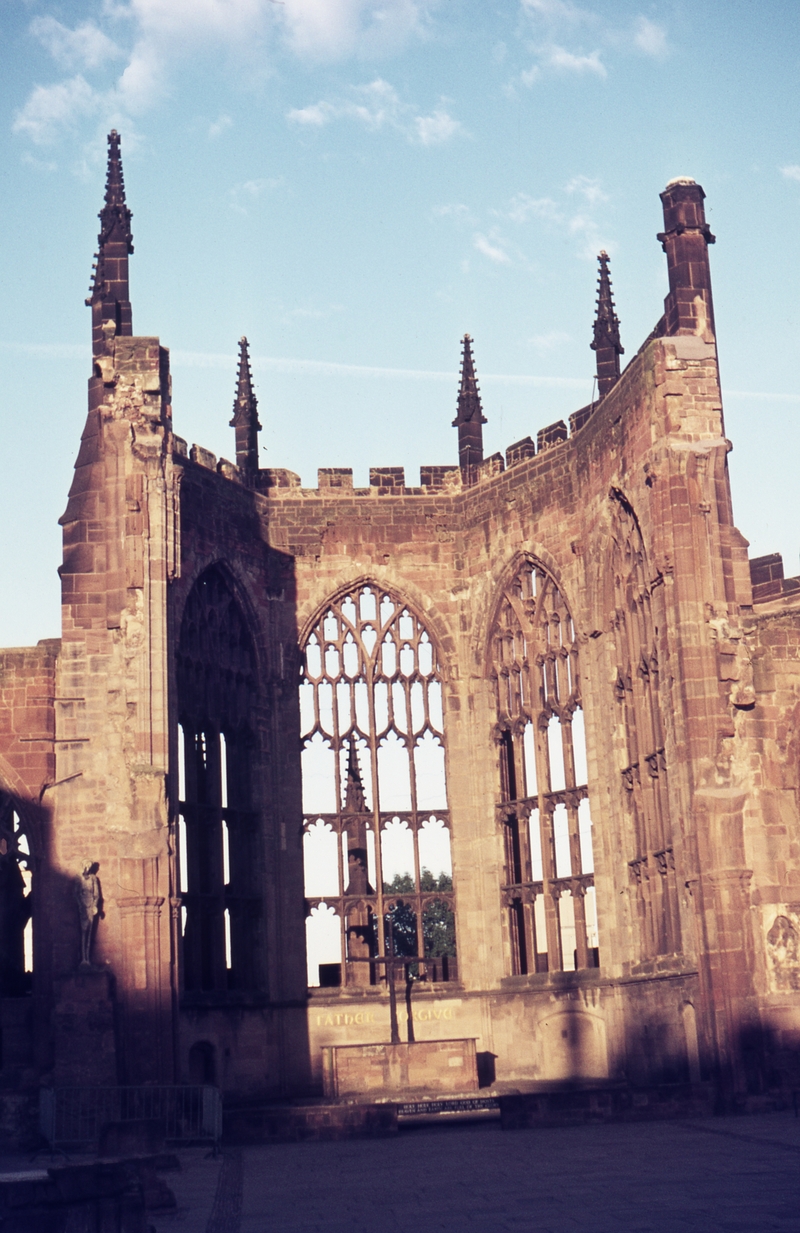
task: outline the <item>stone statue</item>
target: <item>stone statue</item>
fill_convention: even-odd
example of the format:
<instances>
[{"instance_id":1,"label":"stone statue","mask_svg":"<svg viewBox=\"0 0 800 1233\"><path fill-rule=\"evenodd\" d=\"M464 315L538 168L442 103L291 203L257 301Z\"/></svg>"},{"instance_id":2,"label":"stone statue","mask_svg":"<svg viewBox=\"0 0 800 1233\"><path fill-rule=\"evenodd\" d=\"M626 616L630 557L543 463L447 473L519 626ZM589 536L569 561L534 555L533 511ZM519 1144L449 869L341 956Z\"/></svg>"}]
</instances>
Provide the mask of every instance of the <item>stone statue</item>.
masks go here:
<instances>
[{"instance_id":1,"label":"stone statue","mask_svg":"<svg viewBox=\"0 0 800 1233\"><path fill-rule=\"evenodd\" d=\"M75 888L81 932L81 968L91 967L91 948L95 920L100 915L101 895L100 882L97 876L98 863L94 862L86 862Z\"/></svg>"}]
</instances>

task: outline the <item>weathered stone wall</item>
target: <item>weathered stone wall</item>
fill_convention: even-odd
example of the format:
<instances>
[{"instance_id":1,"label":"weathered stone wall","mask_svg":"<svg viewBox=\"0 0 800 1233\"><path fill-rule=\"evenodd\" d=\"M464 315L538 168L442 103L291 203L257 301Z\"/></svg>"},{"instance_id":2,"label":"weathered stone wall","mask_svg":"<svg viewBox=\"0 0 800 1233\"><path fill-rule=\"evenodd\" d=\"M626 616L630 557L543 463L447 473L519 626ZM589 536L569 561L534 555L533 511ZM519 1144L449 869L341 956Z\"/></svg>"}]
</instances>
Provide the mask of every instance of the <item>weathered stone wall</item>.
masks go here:
<instances>
[{"instance_id":1,"label":"weathered stone wall","mask_svg":"<svg viewBox=\"0 0 800 1233\"><path fill-rule=\"evenodd\" d=\"M473 398L469 460L465 467L422 466L419 486L407 486L401 467L376 466L362 491L345 468L323 469L313 490L287 470L257 470L257 404L241 367L236 466L172 435L168 357L156 339L116 335L112 318L99 316L88 415L64 518L63 640L0 655L0 782L26 809L37 859L35 1056L39 1070L70 1080L70 1034L84 1033L74 1081L185 1081L209 1048L224 1091L249 1100L319 1087L323 1046L388 1040L388 995L380 985L306 991L298 684L302 647L326 603L367 582L386 589L415 611L436 643L443 681L448 791L457 915L458 980L414 992L418 1040L474 1037L483 1067L505 1083L580 1078L685 1084L713 1078L726 1100L794 1081L800 1038L800 829L797 794L800 687L800 584L784 578L777 557L756 561L751 583L746 542L734 527L716 354L702 188L679 180L662 193L670 289L664 319L600 402L536 433L478 464L480 403ZM490 639L503 592L524 560L537 560L555 581L571 613L577 637L594 837L600 967L514 975L508 915L499 891L506 878L497 718L491 676ZM197 585L212 567L232 594L253 648L253 698L248 720L249 819L257 819L247 876L259 887L251 984L220 979L185 988L178 866L180 635ZM99 973L80 973L76 876L95 866L103 889L92 956Z\"/></svg>"},{"instance_id":2,"label":"weathered stone wall","mask_svg":"<svg viewBox=\"0 0 800 1233\"><path fill-rule=\"evenodd\" d=\"M0 785L12 794L36 799L54 779L55 760L54 745L54 703L56 662L60 644L57 639L41 641L36 647L2 650L0 654Z\"/></svg>"},{"instance_id":3,"label":"weathered stone wall","mask_svg":"<svg viewBox=\"0 0 800 1233\"><path fill-rule=\"evenodd\" d=\"M193 578L211 561L226 560L248 600L270 670L283 685L269 694L280 731L295 726L293 680L297 647L321 607L333 596L367 579L391 590L419 611L437 642L443 665L460 982L475 1004L467 1016L481 1048L496 1054L499 1078L557 1076L565 1064L540 1042L551 999L590 1001L580 1012L603 1028L576 1032L576 1069L594 1074L602 1051L604 1073L637 1075L640 1080L695 1074L738 1052L731 1035L752 1030L756 1015L752 947L747 931L747 893L742 825L745 795L731 780L723 758L738 712L752 703L752 684L738 611L751 605L745 543L732 523L715 347L695 336L650 341L611 392L572 435L542 433L539 454L514 450L508 471L497 455L479 467L474 484L463 485L460 473L423 468L426 486L406 488L398 469L374 469L370 489L354 490L347 470L321 471L319 489L306 490L288 472L260 473L257 494L244 487L236 469L196 449L184 467L182 510L183 578L175 587L175 613ZM499 779L486 651L500 586L523 552L537 557L555 576L570 606L580 637L600 918L601 972L512 978L499 890L503 877L502 842L495 820ZM649 574L658 591L657 630L669 789L670 871L678 888L681 944L671 953L647 957L630 866L633 855L613 686L618 667L613 643L614 601L609 552L614 499L627 500L641 527ZM353 1003L345 992L316 994L310 1020L314 1070L321 1044L353 1039L352 1031L386 1019L382 998ZM290 901L300 883L298 751L288 741L277 760L284 768L280 806L293 859L285 884ZM284 938L297 937L297 899L284 914ZM486 997L513 982L514 996Z\"/></svg>"},{"instance_id":4,"label":"weathered stone wall","mask_svg":"<svg viewBox=\"0 0 800 1233\"><path fill-rule=\"evenodd\" d=\"M170 426L168 357L155 338L110 338L96 362L89 388L89 409L66 511L61 520L64 534L62 644L58 668L56 716L57 753L53 869L56 884L47 904L47 928L51 941L57 1012L62 981L66 1000L80 955L75 879L87 864L95 866L102 890L102 913L96 925L92 961L113 974L118 1011L115 1025L118 1078L130 1082L171 1078L173 1073L172 992L174 965L171 933L172 903L166 782L169 763L168 728L166 585L175 567L175 527L171 457L164 449ZM110 1046L105 1038L97 1048L105 1056Z\"/></svg>"}]
</instances>

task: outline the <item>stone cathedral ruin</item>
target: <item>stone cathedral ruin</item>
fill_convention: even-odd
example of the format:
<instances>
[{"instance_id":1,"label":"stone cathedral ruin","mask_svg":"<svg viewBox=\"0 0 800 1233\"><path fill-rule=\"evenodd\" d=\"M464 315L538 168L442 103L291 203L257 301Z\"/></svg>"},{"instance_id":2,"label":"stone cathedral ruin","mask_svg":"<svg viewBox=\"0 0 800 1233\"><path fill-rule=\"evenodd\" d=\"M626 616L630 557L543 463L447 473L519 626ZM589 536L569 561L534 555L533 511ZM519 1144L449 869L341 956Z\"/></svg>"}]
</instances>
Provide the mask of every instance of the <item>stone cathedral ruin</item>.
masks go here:
<instances>
[{"instance_id":1,"label":"stone cathedral ruin","mask_svg":"<svg viewBox=\"0 0 800 1233\"><path fill-rule=\"evenodd\" d=\"M259 466L258 412L244 338L234 405L235 463L188 444L173 430L168 352L155 337L134 335L127 277L132 240L117 134L112 132L91 301L94 346L87 414L63 517L62 638L0 652L0 1099L4 1127L40 1087L215 1083L230 1104L323 1094L368 1100L399 1092L527 1092L570 1083L711 1092L718 1107L736 1107L800 1085L800 579L785 579L779 555L752 560L733 521L714 327L703 189L691 179L672 180L661 195L669 286L663 315L624 370L606 253L601 253L594 337L598 396L590 405L484 459L483 414L470 337L465 335L456 420L458 463L422 466L417 484L398 467L377 466L358 490L348 469L322 469L312 490L290 471ZM389 1036L408 1050L398 1072Z\"/></svg>"}]
</instances>

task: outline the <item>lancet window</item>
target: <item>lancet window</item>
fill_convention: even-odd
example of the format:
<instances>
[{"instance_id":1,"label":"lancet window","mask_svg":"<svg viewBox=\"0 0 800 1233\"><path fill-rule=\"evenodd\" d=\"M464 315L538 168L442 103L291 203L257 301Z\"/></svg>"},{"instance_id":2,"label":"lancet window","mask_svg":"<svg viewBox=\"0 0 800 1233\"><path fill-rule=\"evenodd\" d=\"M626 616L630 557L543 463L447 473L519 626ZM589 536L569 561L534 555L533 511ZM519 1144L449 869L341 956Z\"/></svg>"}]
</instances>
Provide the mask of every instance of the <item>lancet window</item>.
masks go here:
<instances>
[{"instance_id":1,"label":"lancet window","mask_svg":"<svg viewBox=\"0 0 800 1233\"><path fill-rule=\"evenodd\" d=\"M32 877L31 852L19 813L11 796L0 791L0 997L22 996L30 992L33 966Z\"/></svg>"},{"instance_id":2,"label":"lancet window","mask_svg":"<svg viewBox=\"0 0 800 1233\"><path fill-rule=\"evenodd\" d=\"M310 985L370 985L384 979L384 967L369 960L389 954L421 957L417 976L435 981L456 979L455 917L444 758L442 679L436 648L422 621L409 607L378 585L363 583L325 607L305 643L300 691L303 750L304 829Z\"/></svg>"},{"instance_id":3,"label":"lancet window","mask_svg":"<svg viewBox=\"0 0 800 1233\"><path fill-rule=\"evenodd\" d=\"M491 637L492 675L496 698L501 787L498 817L505 843L505 876L501 894L507 914L512 973L519 974L599 966L591 816L588 792L577 639L569 609L553 577L537 560L525 559L503 590Z\"/></svg>"},{"instance_id":4,"label":"lancet window","mask_svg":"<svg viewBox=\"0 0 800 1233\"><path fill-rule=\"evenodd\" d=\"M642 929L644 957L680 950L678 900L670 822L664 734L660 701L659 627L663 627L663 593L661 576L651 576L640 528L633 510L621 494L615 494L612 539L612 573L614 588L613 626L617 658L616 701L622 712L626 746L625 764L622 773L622 789L630 818L634 856L629 862L630 876L636 888L638 913Z\"/></svg>"},{"instance_id":5,"label":"lancet window","mask_svg":"<svg viewBox=\"0 0 800 1233\"><path fill-rule=\"evenodd\" d=\"M263 987L262 913L258 814L254 808L252 779L255 747L256 661L254 647L244 614L223 571L214 566L199 577L188 598L182 620L177 659L179 712L178 761L177 878L181 904L182 968L184 992L218 994L232 990L254 990Z\"/></svg>"}]
</instances>

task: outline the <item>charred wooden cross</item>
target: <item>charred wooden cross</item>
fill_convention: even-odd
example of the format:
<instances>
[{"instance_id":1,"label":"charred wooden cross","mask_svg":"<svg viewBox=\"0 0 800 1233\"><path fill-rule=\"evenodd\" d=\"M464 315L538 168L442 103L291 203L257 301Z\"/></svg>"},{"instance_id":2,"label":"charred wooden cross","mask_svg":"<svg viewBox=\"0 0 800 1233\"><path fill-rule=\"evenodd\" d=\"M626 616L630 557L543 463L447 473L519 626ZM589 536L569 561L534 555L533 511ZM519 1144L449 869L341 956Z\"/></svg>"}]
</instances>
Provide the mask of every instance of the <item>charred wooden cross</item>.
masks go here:
<instances>
[{"instance_id":1,"label":"charred wooden cross","mask_svg":"<svg viewBox=\"0 0 800 1233\"><path fill-rule=\"evenodd\" d=\"M405 967L405 980L406 990L405 995L407 1018L407 1035L408 1043L415 1043L411 994L415 978L410 971L410 966L414 963L428 964L425 956L407 956L394 954L392 923L390 919L387 926L386 948L387 952L384 956L356 957L349 957L347 963L355 963L359 962L384 965L389 989L390 1006L391 1044L396 1045L401 1044L399 1029L395 983L395 973L398 968Z\"/></svg>"}]
</instances>

